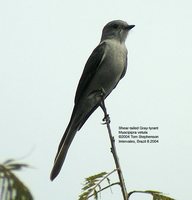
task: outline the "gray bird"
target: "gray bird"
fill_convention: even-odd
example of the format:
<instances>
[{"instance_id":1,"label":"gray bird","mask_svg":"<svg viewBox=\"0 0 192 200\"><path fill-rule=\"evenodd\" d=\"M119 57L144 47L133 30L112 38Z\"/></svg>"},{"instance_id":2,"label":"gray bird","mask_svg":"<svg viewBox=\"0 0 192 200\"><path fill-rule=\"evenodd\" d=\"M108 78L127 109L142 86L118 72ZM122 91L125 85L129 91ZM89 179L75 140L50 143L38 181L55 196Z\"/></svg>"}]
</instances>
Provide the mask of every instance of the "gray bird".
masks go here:
<instances>
[{"instance_id":1,"label":"gray bird","mask_svg":"<svg viewBox=\"0 0 192 200\"><path fill-rule=\"evenodd\" d=\"M135 25L129 25L125 22L120 20L116 20L108 23L103 28L101 40L99 44L94 50L88 60L86 64L81 77L76 91L75 102L73 110L70 121L60 142L54 163L50 178L52 180L58 175L60 171L66 157L68 150L73 139L77 131L79 131L83 125L92 113L100 106L102 101L107 97L116 86L120 80L125 75L127 67L127 50L125 45L125 41L129 31Z\"/></svg>"}]
</instances>

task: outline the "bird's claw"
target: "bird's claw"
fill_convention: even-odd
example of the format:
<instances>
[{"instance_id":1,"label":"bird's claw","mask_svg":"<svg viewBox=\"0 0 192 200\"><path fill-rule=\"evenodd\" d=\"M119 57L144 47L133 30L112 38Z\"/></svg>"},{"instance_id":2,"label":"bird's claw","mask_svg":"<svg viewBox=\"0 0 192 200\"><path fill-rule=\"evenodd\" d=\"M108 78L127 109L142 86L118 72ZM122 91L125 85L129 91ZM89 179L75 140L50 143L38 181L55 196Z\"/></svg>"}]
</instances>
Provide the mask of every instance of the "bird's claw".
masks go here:
<instances>
[{"instance_id":1,"label":"bird's claw","mask_svg":"<svg viewBox=\"0 0 192 200\"><path fill-rule=\"evenodd\" d=\"M104 116L105 117L101 120L105 123L102 123L103 125L108 124L111 122L110 119L109 115L107 114L108 115Z\"/></svg>"},{"instance_id":2,"label":"bird's claw","mask_svg":"<svg viewBox=\"0 0 192 200\"><path fill-rule=\"evenodd\" d=\"M103 98L106 92L104 92L106 91L102 88L98 90L99 92L99 96Z\"/></svg>"}]
</instances>

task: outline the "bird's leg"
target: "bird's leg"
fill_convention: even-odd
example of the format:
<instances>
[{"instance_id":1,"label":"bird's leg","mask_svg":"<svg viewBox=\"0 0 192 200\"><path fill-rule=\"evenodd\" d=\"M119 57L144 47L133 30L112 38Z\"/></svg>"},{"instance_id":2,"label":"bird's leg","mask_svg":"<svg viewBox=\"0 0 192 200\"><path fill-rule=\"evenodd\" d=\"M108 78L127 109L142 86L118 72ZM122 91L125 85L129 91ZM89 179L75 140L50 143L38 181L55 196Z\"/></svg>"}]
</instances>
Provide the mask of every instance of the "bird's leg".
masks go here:
<instances>
[{"instance_id":1,"label":"bird's leg","mask_svg":"<svg viewBox=\"0 0 192 200\"><path fill-rule=\"evenodd\" d=\"M107 124L108 123L109 125L110 121L110 118L108 114L107 115L106 105L105 107L104 96L105 92L102 88L100 91L101 100L100 105L100 106L102 109L104 113L104 118L101 120L105 122L101 124Z\"/></svg>"},{"instance_id":2,"label":"bird's leg","mask_svg":"<svg viewBox=\"0 0 192 200\"><path fill-rule=\"evenodd\" d=\"M104 118L101 120L105 122L103 123L102 124L104 125L108 123L109 124L110 123L110 119L109 114L108 115L106 109L105 105L104 100L102 100L100 106L102 109L104 113Z\"/></svg>"}]
</instances>

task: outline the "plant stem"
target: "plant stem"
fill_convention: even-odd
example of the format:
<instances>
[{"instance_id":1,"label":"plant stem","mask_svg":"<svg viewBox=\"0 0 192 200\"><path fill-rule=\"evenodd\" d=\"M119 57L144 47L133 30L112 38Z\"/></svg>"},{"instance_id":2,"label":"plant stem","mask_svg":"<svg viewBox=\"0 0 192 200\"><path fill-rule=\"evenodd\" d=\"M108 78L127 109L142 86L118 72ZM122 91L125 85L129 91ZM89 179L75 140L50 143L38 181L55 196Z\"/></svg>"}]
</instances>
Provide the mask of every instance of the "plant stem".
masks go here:
<instances>
[{"instance_id":1,"label":"plant stem","mask_svg":"<svg viewBox=\"0 0 192 200\"><path fill-rule=\"evenodd\" d=\"M118 170L116 169L115 169L109 173L100 180L92 189L94 191L98 185L100 185L104 180L108 178L108 176L109 176L116 171Z\"/></svg>"},{"instance_id":2,"label":"plant stem","mask_svg":"<svg viewBox=\"0 0 192 200\"><path fill-rule=\"evenodd\" d=\"M96 192L99 193L104 190L109 188L115 185L120 185L120 183L118 182L114 182L116 183L113 183L103 188ZM86 198L88 198L88 199L93 196L95 195L93 194L92 194Z\"/></svg>"},{"instance_id":3,"label":"plant stem","mask_svg":"<svg viewBox=\"0 0 192 200\"><path fill-rule=\"evenodd\" d=\"M133 192L129 192L128 195L128 200L129 200L130 196L135 193L143 193L152 194L150 192L144 191L131 191Z\"/></svg>"},{"instance_id":4,"label":"plant stem","mask_svg":"<svg viewBox=\"0 0 192 200\"><path fill-rule=\"evenodd\" d=\"M105 121L105 123L107 126L108 131L111 144L111 152L112 152L116 167L118 174L119 179L122 193L123 197L124 200L127 200L128 199L128 195L126 187L124 180L122 171L120 166L119 159L117 155L116 147L115 144L115 140L112 134L110 126L110 119L105 106L104 99L101 103L101 107L104 113L104 117L105 116L103 120Z\"/></svg>"}]
</instances>

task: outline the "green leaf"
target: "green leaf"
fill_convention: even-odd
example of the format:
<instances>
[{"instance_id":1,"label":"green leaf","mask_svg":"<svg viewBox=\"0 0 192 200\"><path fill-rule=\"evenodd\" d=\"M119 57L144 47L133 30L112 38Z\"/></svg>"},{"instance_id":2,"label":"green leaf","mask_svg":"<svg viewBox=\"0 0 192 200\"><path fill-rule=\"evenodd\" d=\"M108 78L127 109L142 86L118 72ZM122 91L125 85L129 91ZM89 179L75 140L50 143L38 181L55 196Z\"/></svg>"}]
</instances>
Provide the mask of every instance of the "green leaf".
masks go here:
<instances>
[{"instance_id":1,"label":"green leaf","mask_svg":"<svg viewBox=\"0 0 192 200\"><path fill-rule=\"evenodd\" d=\"M174 199L163 194L162 192L156 191L154 191L148 190L144 192L151 194L153 196L153 200L174 200Z\"/></svg>"},{"instance_id":2,"label":"green leaf","mask_svg":"<svg viewBox=\"0 0 192 200\"><path fill-rule=\"evenodd\" d=\"M132 191L128 193L128 200L130 196L135 193L142 193L151 194L153 196L153 200L176 200L172 198L167 196L161 192L157 191L149 190L143 191L139 191L135 190L137 191Z\"/></svg>"},{"instance_id":3,"label":"green leaf","mask_svg":"<svg viewBox=\"0 0 192 200\"><path fill-rule=\"evenodd\" d=\"M98 200L98 194L95 188L94 191L94 196L95 200Z\"/></svg>"},{"instance_id":4,"label":"green leaf","mask_svg":"<svg viewBox=\"0 0 192 200\"><path fill-rule=\"evenodd\" d=\"M85 183L83 185L82 192L83 193L79 195L79 200L86 200L88 199L90 195L95 196L93 197L97 200L98 198L98 191L96 189L97 187L99 191L100 190L102 189L100 184L99 184L102 179L109 173L105 172L102 172L97 174L96 174L92 176L85 178Z\"/></svg>"},{"instance_id":5,"label":"green leaf","mask_svg":"<svg viewBox=\"0 0 192 200\"><path fill-rule=\"evenodd\" d=\"M28 165L24 164L20 164L15 162L15 160L11 159L10 159L1 164L0 165L0 199L3 200L33 200L33 198L29 190L23 183L12 171L15 170L20 170L24 167L28 167Z\"/></svg>"}]
</instances>

